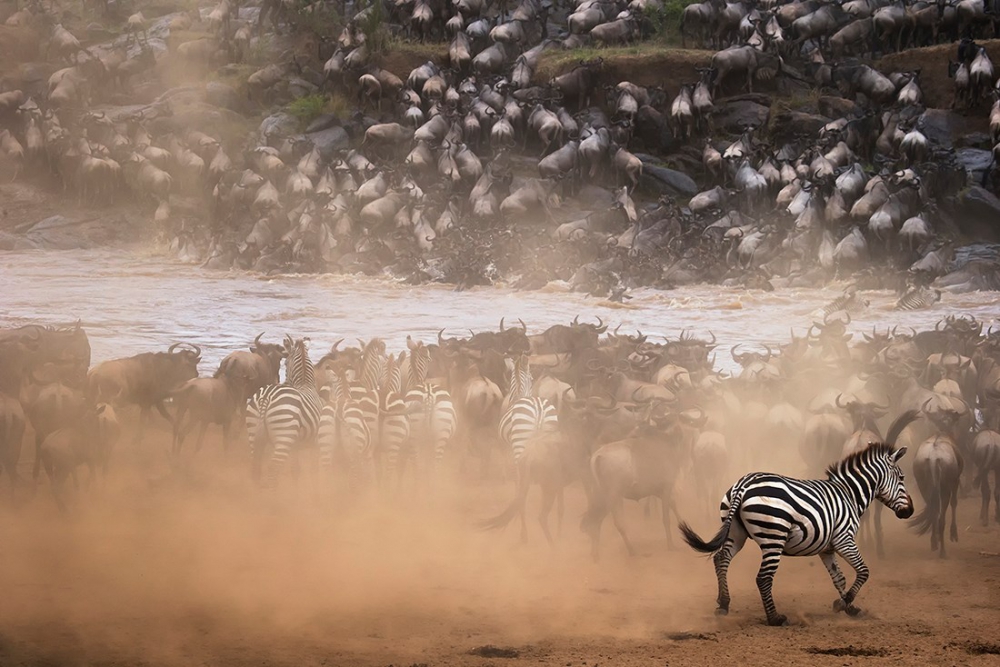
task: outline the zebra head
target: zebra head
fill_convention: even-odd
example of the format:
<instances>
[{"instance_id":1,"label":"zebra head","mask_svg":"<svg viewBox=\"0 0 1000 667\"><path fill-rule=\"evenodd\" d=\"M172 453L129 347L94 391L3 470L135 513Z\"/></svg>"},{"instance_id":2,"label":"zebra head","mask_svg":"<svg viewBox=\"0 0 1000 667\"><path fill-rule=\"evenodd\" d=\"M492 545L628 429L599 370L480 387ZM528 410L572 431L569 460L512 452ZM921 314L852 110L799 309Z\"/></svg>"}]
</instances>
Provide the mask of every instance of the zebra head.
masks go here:
<instances>
[{"instance_id":1,"label":"zebra head","mask_svg":"<svg viewBox=\"0 0 1000 667\"><path fill-rule=\"evenodd\" d=\"M309 338L294 339L290 336L286 335L284 343L287 354L285 361L286 369L286 382L291 385L299 387L314 386L314 369L308 355L307 342Z\"/></svg>"},{"instance_id":2,"label":"zebra head","mask_svg":"<svg viewBox=\"0 0 1000 667\"><path fill-rule=\"evenodd\" d=\"M890 446L872 445L869 450L874 454L870 460L872 466L877 473L874 477L876 481L875 496L884 504L892 510L899 519L908 519L914 514L914 508L912 500L905 487L905 480L904 475L898 464L907 451L906 446L895 450Z\"/></svg>"}]
</instances>

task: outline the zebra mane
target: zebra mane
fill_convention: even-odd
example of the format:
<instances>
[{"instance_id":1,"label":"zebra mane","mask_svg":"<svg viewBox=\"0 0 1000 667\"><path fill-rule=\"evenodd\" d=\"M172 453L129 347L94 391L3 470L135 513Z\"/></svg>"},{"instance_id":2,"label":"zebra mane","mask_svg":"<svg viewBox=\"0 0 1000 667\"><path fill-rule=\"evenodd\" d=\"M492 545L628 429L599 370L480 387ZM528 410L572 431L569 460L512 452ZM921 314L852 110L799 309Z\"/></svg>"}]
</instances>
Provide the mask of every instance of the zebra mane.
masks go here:
<instances>
[{"instance_id":1,"label":"zebra mane","mask_svg":"<svg viewBox=\"0 0 1000 667\"><path fill-rule=\"evenodd\" d=\"M829 479L843 476L844 472L879 458L888 457L894 454L896 450L894 446L888 443L882 442L874 442L868 444L864 449L854 452L841 460L828 466L826 472Z\"/></svg>"}]
</instances>

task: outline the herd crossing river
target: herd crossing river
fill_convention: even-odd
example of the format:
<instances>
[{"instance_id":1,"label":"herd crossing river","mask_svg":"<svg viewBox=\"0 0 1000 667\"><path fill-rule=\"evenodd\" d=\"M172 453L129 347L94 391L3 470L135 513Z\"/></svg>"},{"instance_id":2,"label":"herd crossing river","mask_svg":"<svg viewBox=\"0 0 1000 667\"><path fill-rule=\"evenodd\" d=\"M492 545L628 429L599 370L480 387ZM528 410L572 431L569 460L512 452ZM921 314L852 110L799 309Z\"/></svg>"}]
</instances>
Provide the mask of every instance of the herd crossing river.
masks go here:
<instances>
[{"instance_id":1,"label":"herd crossing river","mask_svg":"<svg viewBox=\"0 0 1000 667\"><path fill-rule=\"evenodd\" d=\"M271 340L287 334L309 337L317 360L336 339L381 336L392 350L404 349L407 334L431 343L442 326L457 335L472 331L495 330L501 317L512 323L521 317L532 333L576 317L600 317L625 331L640 330L645 334L677 336L682 328L715 333L720 343L719 366L732 370L734 363L725 351L734 344L761 345L787 341L791 326L802 336L821 308L842 294L843 284L820 289L793 288L768 292L704 285L665 291L637 289L625 306L567 291L557 283L542 291L520 292L505 288L486 288L457 292L446 286L409 286L386 280L348 276L284 275L267 277L241 272L222 273L113 250L6 253L0 266L0 327L35 323L64 324L81 319L91 340L94 362L164 348L177 341L192 341L203 347L202 375L211 373L226 353L246 346L263 330ZM870 307L854 315L849 329L857 332L889 324L928 328L946 315L974 315L987 328L1000 317L995 293L943 294L942 301L926 311L892 312L897 296L888 291L864 292Z\"/></svg>"}]
</instances>

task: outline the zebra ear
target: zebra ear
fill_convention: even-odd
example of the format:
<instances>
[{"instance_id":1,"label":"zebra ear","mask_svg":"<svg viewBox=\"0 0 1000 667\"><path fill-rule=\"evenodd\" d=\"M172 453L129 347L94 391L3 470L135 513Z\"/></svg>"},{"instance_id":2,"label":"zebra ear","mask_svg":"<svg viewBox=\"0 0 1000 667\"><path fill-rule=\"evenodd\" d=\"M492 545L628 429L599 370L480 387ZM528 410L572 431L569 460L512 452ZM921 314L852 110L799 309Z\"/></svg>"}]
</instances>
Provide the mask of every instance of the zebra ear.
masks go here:
<instances>
[{"instance_id":1,"label":"zebra ear","mask_svg":"<svg viewBox=\"0 0 1000 667\"><path fill-rule=\"evenodd\" d=\"M897 462L902 459L905 454L908 448L904 446L894 452L893 457L893 462Z\"/></svg>"}]
</instances>

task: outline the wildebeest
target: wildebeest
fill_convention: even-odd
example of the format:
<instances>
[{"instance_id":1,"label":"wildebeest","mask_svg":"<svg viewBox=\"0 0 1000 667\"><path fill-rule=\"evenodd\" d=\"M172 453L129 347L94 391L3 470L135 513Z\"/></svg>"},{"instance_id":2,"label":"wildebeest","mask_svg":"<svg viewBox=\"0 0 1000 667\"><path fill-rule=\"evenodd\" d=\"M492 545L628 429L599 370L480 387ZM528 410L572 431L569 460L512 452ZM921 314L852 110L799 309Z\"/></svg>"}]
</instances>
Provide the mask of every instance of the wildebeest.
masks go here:
<instances>
[{"instance_id":1,"label":"wildebeest","mask_svg":"<svg viewBox=\"0 0 1000 667\"><path fill-rule=\"evenodd\" d=\"M143 353L127 358L102 362L93 368L88 375L88 389L91 400L100 403L110 403L114 405L136 405L141 409L134 442L139 443L151 408L155 408L169 422L174 421L165 408L164 403L175 389L184 382L197 377L197 366L200 360L201 349L196 345L191 345L191 349L182 349L182 343L175 343L169 347L167 352Z\"/></svg>"}]
</instances>

